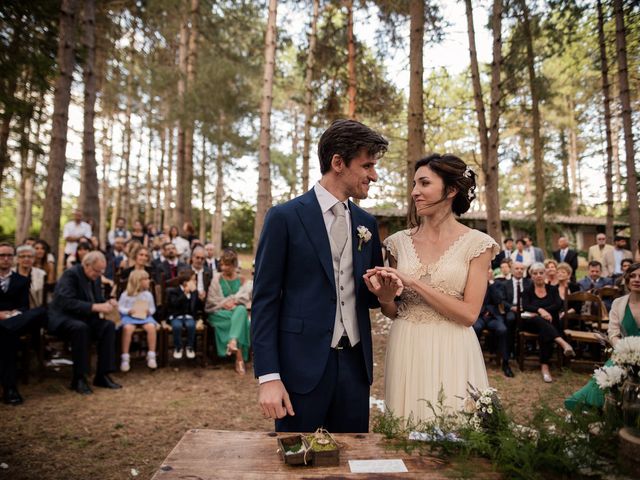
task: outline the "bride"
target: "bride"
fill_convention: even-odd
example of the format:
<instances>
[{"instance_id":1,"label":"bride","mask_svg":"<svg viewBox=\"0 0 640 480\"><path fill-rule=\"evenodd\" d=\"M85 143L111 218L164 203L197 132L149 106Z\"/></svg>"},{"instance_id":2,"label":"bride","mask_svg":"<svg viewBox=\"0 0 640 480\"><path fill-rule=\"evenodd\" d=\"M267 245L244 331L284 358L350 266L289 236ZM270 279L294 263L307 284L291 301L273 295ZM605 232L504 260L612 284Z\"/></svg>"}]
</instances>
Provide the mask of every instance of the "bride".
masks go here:
<instances>
[{"instance_id":1,"label":"bride","mask_svg":"<svg viewBox=\"0 0 640 480\"><path fill-rule=\"evenodd\" d=\"M385 373L385 403L395 416L429 421L435 415L428 403L438 410L439 391L444 393L443 405L450 411L460 410L469 384L479 389L488 388L488 381L481 349L472 326L478 317L487 287L486 273L492 259L499 250L497 243L488 235L464 226L454 217L467 211L475 196L475 173L457 156L433 154L416 162L409 221L411 228L391 235L384 242L390 254L390 267L377 267L366 272L365 281L370 291L377 295L384 315L395 320L391 329L387 349Z\"/></svg>"}]
</instances>

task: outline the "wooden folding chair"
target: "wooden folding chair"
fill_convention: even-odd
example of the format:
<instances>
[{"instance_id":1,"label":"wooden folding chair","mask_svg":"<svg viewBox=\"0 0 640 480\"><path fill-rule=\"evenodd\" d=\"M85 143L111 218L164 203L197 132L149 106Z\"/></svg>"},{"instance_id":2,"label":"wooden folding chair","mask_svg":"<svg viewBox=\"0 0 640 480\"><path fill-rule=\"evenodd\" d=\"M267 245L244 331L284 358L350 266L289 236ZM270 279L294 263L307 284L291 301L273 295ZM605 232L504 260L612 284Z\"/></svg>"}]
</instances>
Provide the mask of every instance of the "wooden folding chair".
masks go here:
<instances>
[{"instance_id":1,"label":"wooden folding chair","mask_svg":"<svg viewBox=\"0 0 640 480\"><path fill-rule=\"evenodd\" d=\"M603 332L603 314L606 310L600 297L590 292L575 292L567 296L567 303L576 302L585 303L589 306L581 312L570 313L565 310L565 314L563 318L564 326L564 333L568 341L573 344L577 356L572 360L572 364L593 366L594 364L600 364L604 363L602 352L605 345L606 347L606 336ZM587 359L583 357L583 350L581 347L586 344L591 346L586 349L595 353L595 358ZM591 313L582 313L587 310Z\"/></svg>"}]
</instances>

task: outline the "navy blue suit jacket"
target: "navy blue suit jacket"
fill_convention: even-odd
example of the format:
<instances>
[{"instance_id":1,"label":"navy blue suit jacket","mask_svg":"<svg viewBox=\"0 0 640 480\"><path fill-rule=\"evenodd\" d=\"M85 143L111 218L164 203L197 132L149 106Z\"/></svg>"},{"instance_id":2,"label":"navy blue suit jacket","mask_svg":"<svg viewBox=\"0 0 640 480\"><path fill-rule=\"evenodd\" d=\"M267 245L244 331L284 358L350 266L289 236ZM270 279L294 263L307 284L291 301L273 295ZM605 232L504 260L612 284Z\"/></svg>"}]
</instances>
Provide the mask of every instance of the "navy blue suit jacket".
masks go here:
<instances>
[{"instance_id":1,"label":"navy blue suit jacket","mask_svg":"<svg viewBox=\"0 0 640 480\"><path fill-rule=\"evenodd\" d=\"M307 193L284 204L275 206L267 213L256 255L251 327L255 376L278 372L288 391L303 394L310 392L320 381L329 356L335 318L337 299L330 243L319 203L313 189ZM367 376L371 384L373 376L372 344L369 309L378 307L377 298L368 291L362 277L366 270L383 263L376 219L350 201L352 247L357 316ZM358 250L357 226L365 226L373 237Z\"/></svg>"}]
</instances>

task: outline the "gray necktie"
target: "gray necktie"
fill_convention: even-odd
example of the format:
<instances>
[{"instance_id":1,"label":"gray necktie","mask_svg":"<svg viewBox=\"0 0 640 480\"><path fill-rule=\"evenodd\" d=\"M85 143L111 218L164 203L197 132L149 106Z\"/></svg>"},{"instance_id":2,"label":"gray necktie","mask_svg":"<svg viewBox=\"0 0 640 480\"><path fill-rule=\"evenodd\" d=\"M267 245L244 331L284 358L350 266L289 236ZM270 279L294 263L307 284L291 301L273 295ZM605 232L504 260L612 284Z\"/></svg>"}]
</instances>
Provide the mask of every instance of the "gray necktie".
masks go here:
<instances>
[{"instance_id":1,"label":"gray necktie","mask_svg":"<svg viewBox=\"0 0 640 480\"><path fill-rule=\"evenodd\" d=\"M347 227L345 211L346 207L342 202L337 202L331 209L332 213L334 214L335 218L330 228L330 235L339 253L342 253L347 240Z\"/></svg>"}]
</instances>

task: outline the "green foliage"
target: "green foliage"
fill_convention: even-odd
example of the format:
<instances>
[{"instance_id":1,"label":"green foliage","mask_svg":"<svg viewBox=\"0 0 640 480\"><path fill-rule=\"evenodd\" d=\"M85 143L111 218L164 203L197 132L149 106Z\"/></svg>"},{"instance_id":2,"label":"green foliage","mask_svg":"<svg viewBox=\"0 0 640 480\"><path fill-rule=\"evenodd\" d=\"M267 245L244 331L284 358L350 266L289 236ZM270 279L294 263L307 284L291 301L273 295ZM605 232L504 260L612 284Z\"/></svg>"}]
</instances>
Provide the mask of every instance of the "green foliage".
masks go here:
<instances>
[{"instance_id":1,"label":"green foliage","mask_svg":"<svg viewBox=\"0 0 640 480\"><path fill-rule=\"evenodd\" d=\"M246 251L251 251L253 247L253 233L255 218L255 207L251 204L245 201L233 201L231 209L223 224L223 230L222 235L223 239L222 243L224 247L231 247L237 250Z\"/></svg>"}]
</instances>

